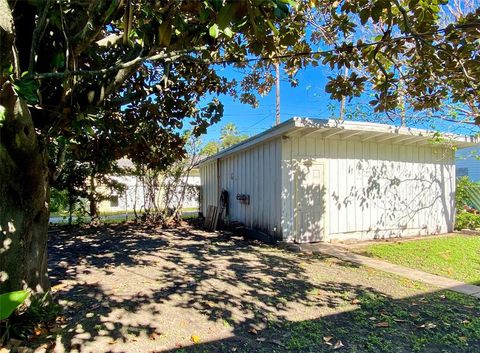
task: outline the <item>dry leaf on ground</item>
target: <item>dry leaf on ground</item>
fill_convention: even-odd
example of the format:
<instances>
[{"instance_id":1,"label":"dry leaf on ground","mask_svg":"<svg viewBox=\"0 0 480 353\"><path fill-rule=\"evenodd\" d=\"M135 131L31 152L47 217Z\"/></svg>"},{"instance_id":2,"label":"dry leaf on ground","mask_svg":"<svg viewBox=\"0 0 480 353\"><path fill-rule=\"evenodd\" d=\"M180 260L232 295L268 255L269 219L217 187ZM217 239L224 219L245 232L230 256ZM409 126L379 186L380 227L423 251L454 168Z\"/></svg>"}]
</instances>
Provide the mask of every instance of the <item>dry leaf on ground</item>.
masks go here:
<instances>
[{"instance_id":1,"label":"dry leaf on ground","mask_svg":"<svg viewBox=\"0 0 480 353\"><path fill-rule=\"evenodd\" d=\"M342 341L340 340L338 340L333 347L334 350L340 349L340 348L344 347L344 345Z\"/></svg>"}]
</instances>

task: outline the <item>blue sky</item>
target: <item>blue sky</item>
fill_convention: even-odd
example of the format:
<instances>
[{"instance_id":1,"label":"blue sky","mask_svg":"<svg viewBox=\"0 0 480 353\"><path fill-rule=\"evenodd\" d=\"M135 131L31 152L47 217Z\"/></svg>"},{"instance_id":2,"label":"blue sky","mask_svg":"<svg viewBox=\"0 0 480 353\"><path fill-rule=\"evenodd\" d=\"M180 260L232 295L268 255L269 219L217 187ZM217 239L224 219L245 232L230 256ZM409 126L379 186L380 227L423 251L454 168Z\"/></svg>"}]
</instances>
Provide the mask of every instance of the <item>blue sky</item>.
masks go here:
<instances>
[{"instance_id":1,"label":"blue sky","mask_svg":"<svg viewBox=\"0 0 480 353\"><path fill-rule=\"evenodd\" d=\"M299 83L297 87L292 87L283 73L281 83L281 122L296 116L319 118L327 118L338 117L340 103L330 99L325 90L326 81L331 72L328 67L317 66L319 67L309 67L297 73L296 77ZM250 135L255 135L273 126L275 122L275 88L267 96L259 98L259 107L255 108L234 100L229 96L219 96L220 101L224 104L224 116L220 122L208 128L206 135L202 136L202 142L206 142L219 139L221 129L226 124L232 122L237 126L240 132ZM448 123L434 126L426 124L416 127L469 134L480 131L478 127L465 129ZM241 75L231 67L226 67L222 73L227 77L241 79ZM368 104L368 97L356 98L347 104L347 108L357 105ZM378 122L389 123L386 119Z\"/></svg>"},{"instance_id":2,"label":"blue sky","mask_svg":"<svg viewBox=\"0 0 480 353\"><path fill-rule=\"evenodd\" d=\"M292 87L286 78L282 77L281 84L281 121L287 120L295 116L303 116L321 118L331 117L332 113L328 106L330 104L335 104L338 108L340 103L330 100L328 95L324 92L324 88L329 72L324 68L318 67L316 68L310 67L298 73L297 78L300 84L296 87ZM251 106L235 101L229 96L223 96L219 97L220 101L224 104L224 116L222 120L208 129L207 134L202 137L202 140L206 142L218 139L222 127L229 122L233 122L239 128L240 132L252 135L259 133L273 126L275 122L275 88L267 96L259 98L259 108L252 108ZM231 70L233 69L228 67L224 69L227 77L235 76L238 79L241 75Z\"/></svg>"}]
</instances>

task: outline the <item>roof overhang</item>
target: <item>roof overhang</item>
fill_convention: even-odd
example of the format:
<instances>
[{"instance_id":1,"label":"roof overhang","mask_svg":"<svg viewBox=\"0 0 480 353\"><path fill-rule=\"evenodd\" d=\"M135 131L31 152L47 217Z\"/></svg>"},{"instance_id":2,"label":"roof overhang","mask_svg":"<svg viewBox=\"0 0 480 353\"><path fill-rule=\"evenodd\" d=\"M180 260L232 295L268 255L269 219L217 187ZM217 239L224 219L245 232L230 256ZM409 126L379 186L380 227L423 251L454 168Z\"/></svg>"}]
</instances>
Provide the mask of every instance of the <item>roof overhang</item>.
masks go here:
<instances>
[{"instance_id":1,"label":"roof overhang","mask_svg":"<svg viewBox=\"0 0 480 353\"><path fill-rule=\"evenodd\" d=\"M395 126L383 124L354 121L343 121L332 119L325 119L303 118L296 117L288 120L274 127L220 152L199 162L199 165L205 164L211 161L218 159L280 136L285 138L314 136L326 139L366 141L380 143L385 143L416 146L433 145L460 149L474 146L480 143L479 139L472 136L453 134L440 134L436 132L428 130Z\"/></svg>"}]
</instances>

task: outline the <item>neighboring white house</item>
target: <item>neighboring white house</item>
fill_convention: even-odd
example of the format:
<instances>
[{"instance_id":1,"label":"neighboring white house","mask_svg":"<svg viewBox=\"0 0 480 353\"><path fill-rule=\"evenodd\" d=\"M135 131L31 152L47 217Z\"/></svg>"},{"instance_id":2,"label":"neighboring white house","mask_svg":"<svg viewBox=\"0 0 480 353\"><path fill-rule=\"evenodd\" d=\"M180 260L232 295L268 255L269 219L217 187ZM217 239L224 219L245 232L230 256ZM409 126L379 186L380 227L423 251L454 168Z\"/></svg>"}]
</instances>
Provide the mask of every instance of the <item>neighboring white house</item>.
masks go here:
<instances>
[{"instance_id":1,"label":"neighboring white house","mask_svg":"<svg viewBox=\"0 0 480 353\"><path fill-rule=\"evenodd\" d=\"M146 188L142 181L139 177L132 175L122 175L112 177L117 181L125 186L125 190L120 193L113 191L108 200L100 202L99 207L100 213L123 212L131 212L135 209L137 211L143 211L145 206L148 206L150 203L146 194ZM199 208L199 199L198 190L200 186L200 178L198 169L192 169L188 177L182 177L187 186L183 201L182 208L195 209ZM118 161L118 166L122 168L133 168L133 163L129 160L125 158ZM180 189L174 193L171 201L175 204L179 202L181 195ZM157 194L160 198L161 193Z\"/></svg>"},{"instance_id":2,"label":"neighboring white house","mask_svg":"<svg viewBox=\"0 0 480 353\"><path fill-rule=\"evenodd\" d=\"M201 210L205 215L208 205L218 205L220 192L227 189L229 196L229 220L243 223L246 227L257 229L288 242L309 242L351 239L364 239L444 233L452 231L454 222L455 162L453 149L432 144L432 133L424 130L397 127L379 124L346 121L294 118L202 161L199 166L202 186ZM466 136L450 135L451 141L459 148L473 146L475 141Z\"/></svg>"},{"instance_id":3,"label":"neighboring white house","mask_svg":"<svg viewBox=\"0 0 480 353\"><path fill-rule=\"evenodd\" d=\"M467 176L473 181L480 182L480 158L480 148L477 146L474 147L466 148L458 151L456 155L456 173L457 177L463 176Z\"/></svg>"}]
</instances>

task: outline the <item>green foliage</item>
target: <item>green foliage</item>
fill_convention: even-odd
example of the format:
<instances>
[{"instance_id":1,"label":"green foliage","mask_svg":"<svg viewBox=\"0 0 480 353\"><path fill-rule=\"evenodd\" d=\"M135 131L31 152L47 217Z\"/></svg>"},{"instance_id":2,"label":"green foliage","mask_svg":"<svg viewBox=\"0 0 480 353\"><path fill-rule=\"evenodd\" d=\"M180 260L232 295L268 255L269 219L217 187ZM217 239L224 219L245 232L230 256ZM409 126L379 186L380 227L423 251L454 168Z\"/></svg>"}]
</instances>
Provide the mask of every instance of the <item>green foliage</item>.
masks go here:
<instances>
[{"instance_id":1,"label":"green foliage","mask_svg":"<svg viewBox=\"0 0 480 353\"><path fill-rule=\"evenodd\" d=\"M210 27L209 32L210 36L214 38L217 38L219 33L218 34L219 29L217 24L214 24Z\"/></svg>"},{"instance_id":2,"label":"green foliage","mask_svg":"<svg viewBox=\"0 0 480 353\"><path fill-rule=\"evenodd\" d=\"M64 212L68 211L69 205L69 199L68 190L59 190L56 188L51 188L50 202L49 205L50 212Z\"/></svg>"},{"instance_id":3,"label":"green foliage","mask_svg":"<svg viewBox=\"0 0 480 353\"><path fill-rule=\"evenodd\" d=\"M94 2L66 2L59 6L54 2L37 1L7 2L6 11L11 7L14 32L0 42L0 88L7 79L14 84L15 91L29 106L40 151L48 148L50 185L56 189L52 193L51 210L75 209L82 199L90 200L90 214L94 213L95 203L109 196L90 187L92 179L105 187L120 190L121 186L108 176L116 173L115 162L123 157L160 171L168 170L175 162L184 160L187 148L180 132L189 126L193 136L198 137L211 125L218 122L223 114L223 106L217 97L228 94L236 97L239 83L226 77L215 63L220 60L243 60L251 54L273 56L282 40L274 37L293 8L293 4L280 0L271 0L252 3L245 1L176 1L175 5L145 0L131 2L131 11L126 13L124 1L99 0ZM15 121L7 121L2 113L0 124L10 133L18 128ZM300 31L288 31L293 43L303 35ZM27 44L15 46L15 55L11 51L13 42ZM20 154L11 151L12 157ZM2 138L2 146L8 142Z\"/></svg>"},{"instance_id":4,"label":"green foliage","mask_svg":"<svg viewBox=\"0 0 480 353\"><path fill-rule=\"evenodd\" d=\"M405 76L402 86L409 96L412 109L438 108L446 98L473 107L478 106L478 83L480 79L476 59L477 40L475 28L479 10L470 10L448 21L445 29L439 30L444 3L440 1L421 2L377 1L300 2L288 0L243 1L178 1L175 6L163 6L147 1L135 1L128 19L122 1L100 1L91 7L76 2L45 8L50 3L32 2L21 6L13 2L13 13L28 12L31 16L15 17L16 41L28 44L34 31L41 34L35 44L18 47L18 62L27 63L1 73L13 79L18 94L30 103L39 138L54 142L57 137L66 137L66 148L77 154L95 156L100 146L104 147L104 159L115 160L126 155L132 160L166 168L184 155L184 143L178 133L188 119L195 137L205 132L207 127L219 120L223 114L223 105L216 99L202 106L205 97L229 94L248 104L257 105L256 95L266 95L274 83L270 60L260 60L252 65L240 82L226 78L216 63L230 63L240 69L246 69L245 60L257 56L267 57L282 56L281 63L292 85L296 84L295 74L306 65L329 65L332 71L353 68L347 76L333 72L325 88L335 100L347 96L359 96L370 88L375 94L371 103L377 111L393 110L398 104L399 76ZM376 27L378 34L375 45L363 41L364 28ZM225 148L239 142L244 136L229 135L220 148ZM44 12L47 18L40 23L24 19L40 17ZM323 54L308 54L316 47L327 49ZM16 77L15 72L23 72L22 77ZM32 53L37 60L29 62ZM150 57L146 53L161 53Z\"/></svg>"},{"instance_id":5,"label":"green foliage","mask_svg":"<svg viewBox=\"0 0 480 353\"><path fill-rule=\"evenodd\" d=\"M456 208L459 213L463 209L465 205L468 205L469 196L469 192L468 190L472 183L468 176L464 176L457 179L456 192L455 197L456 195Z\"/></svg>"},{"instance_id":6,"label":"green foliage","mask_svg":"<svg viewBox=\"0 0 480 353\"><path fill-rule=\"evenodd\" d=\"M222 128L221 132L220 141L221 139L220 146L221 149L225 149L239 143L248 138L248 134L241 134L238 130L238 129L234 123L228 123Z\"/></svg>"},{"instance_id":7,"label":"green foliage","mask_svg":"<svg viewBox=\"0 0 480 353\"><path fill-rule=\"evenodd\" d=\"M221 132L220 141L211 141L206 144L201 151L200 154L204 156L210 156L215 154L222 150L230 147L241 142L249 137L247 134L241 134L238 129L234 123L228 123L222 128Z\"/></svg>"},{"instance_id":8,"label":"green foliage","mask_svg":"<svg viewBox=\"0 0 480 353\"><path fill-rule=\"evenodd\" d=\"M211 156L219 152L220 148L220 146L218 142L216 141L211 141L206 144L205 145L201 151L201 155L204 156Z\"/></svg>"},{"instance_id":9,"label":"green foliage","mask_svg":"<svg viewBox=\"0 0 480 353\"><path fill-rule=\"evenodd\" d=\"M456 206L457 212L461 212L465 206L472 207L477 208L475 209L480 210L480 183L477 183L470 180L468 176L464 176L457 179L456 192Z\"/></svg>"},{"instance_id":10,"label":"green foliage","mask_svg":"<svg viewBox=\"0 0 480 353\"><path fill-rule=\"evenodd\" d=\"M358 303L358 307L351 309L344 309L341 314L331 315L318 320L292 321L281 320L271 323L274 332L272 337L286 347L282 352L337 352L367 353L432 352L469 352L469 348L477 345L480 338L480 321L473 313L474 319L461 320L466 314L465 307L470 307L476 314L478 305L476 299L448 291L442 291L396 300L382 293L357 288L357 290L344 290L345 294ZM339 342L343 342L335 350L334 346ZM267 334L262 331L262 337ZM339 306L338 302L334 305Z\"/></svg>"},{"instance_id":11,"label":"green foliage","mask_svg":"<svg viewBox=\"0 0 480 353\"><path fill-rule=\"evenodd\" d=\"M49 322L53 320L60 314L62 309L60 305L52 301L51 294L48 292L41 295L36 295L31 298L31 302L26 311L21 315L24 315L24 322L30 322L32 325L41 322Z\"/></svg>"},{"instance_id":12,"label":"green foliage","mask_svg":"<svg viewBox=\"0 0 480 353\"><path fill-rule=\"evenodd\" d=\"M39 81L35 80L28 76L28 73L25 73L22 78L16 81L14 85L16 91L18 95L24 99L30 104L35 104L39 102L37 92L39 88Z\"/></svg>"},{"instance_id":13,"label":"green foliage","mask_svg":"<svg viewBox=\"0 0 480 353\"><path fill-rule=\"evenodd\" d=\"M457 213L455 223L455 229L459 230L466 229L470 229L474 230L478 228L480 228L480 214L476 214L464 211L464 212Z\"/></svg>"},{"instance_id":14,"label":"green foliage","mask_svg":"<svg viewBox=\"0 0 480 353\"><path fill-rule=\"evenodd\" d=\"M55 212L67 211L78 216L82 217L88 214L94 218L97 213L97 206L99 202L106 200L114 193L122 193L126 187L114 177L124 173L123 169L118 167L111 150L105 149L103 146L109 143L104 131L96 131L92 134L76 137L76 144L70 144L59 139L54 143L50 144L50 155L54 156L63 153L62 169L52 184L50 211ZM85 200L89 200L90 206L88 213L83 206ZM78 142L84 148L74 148ZM88 152L83 149L88 148Z\"/></svg>"},{"instance_id":15,"label":"green foliage","mask_svg":"<svg viewBox=\"0 0 480 353\"><path fill-rule=\"evenodd\" d=\"M478 47L478 19L480 9L475 1L454 9L443 0L425 1L352 1L344 0L327 3L315 0L310 2L312 7L306 10L307 16L315 25L310 37L313 43L329 49L320 54L321 60L312 60L312 64L321 63L330 67L332 71L338 70L338 75L331 75L325 88L333 99L340 100L344 97L353 97L372 90L374 98L369 102L376 112L393 111L407 102L407 111L426 111L442 109L446 101L463 103L462 118L454 117L458 121L464 119L472 124L480 124L480 115L478 110L480 73L476 68L476 60L475 47ZM345 74L344 68L352 69L349 74Z\"/></svg>"},{"instance_id":16,"label":"green foliage","mask_svg":"<svg viewBox=\"0 0 480 353\"><path fill-rule=\"evenodd\" d=\"M31 297L31 301L28 307L23 311L17 315L12 316L9 321L7 328L9 336L27 340L36 327L52 325L52 324L61 312L62 310L61 306L53 302L50 293L48 292L41 295L36 295Z\"/></svg>"},{"instance_id":17,"label":"green foliage","mask_svg":"<svg viewBox=\"0 0 480 353\"><path fill-rule=\"evenodd\" d=\"M0 321L9 318L12 313L22 304L23 304L28 297L29 296L29 292L25 290L11 292L0 294Z\"/></svg>"}]
</instances>

